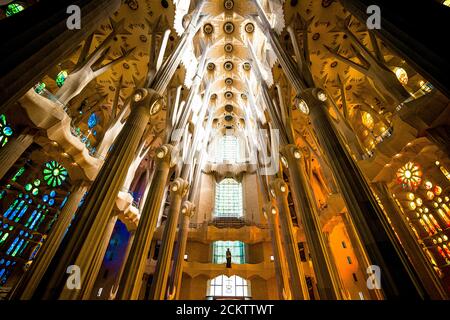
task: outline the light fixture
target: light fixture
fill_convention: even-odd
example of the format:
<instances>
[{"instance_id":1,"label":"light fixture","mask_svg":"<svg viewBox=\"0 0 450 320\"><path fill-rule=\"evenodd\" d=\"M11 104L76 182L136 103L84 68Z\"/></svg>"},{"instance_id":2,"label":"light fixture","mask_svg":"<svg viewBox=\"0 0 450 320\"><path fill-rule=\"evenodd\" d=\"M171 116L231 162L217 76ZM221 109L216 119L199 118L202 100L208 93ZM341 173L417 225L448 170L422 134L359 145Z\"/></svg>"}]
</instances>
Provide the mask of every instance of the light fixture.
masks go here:
<instances>
[{"instance_id":1,"label":"light fixture","mask_svg":"<svg viewBox=\"0 0 450 320\"><path fill-rule=\"evenodd\" d=\"M406 85L408 82L408 77L407 73L404 69L400 67L396 67L395 69L394 67L394 72L397 78L402 85Z\"/></svg>"},{"instance_id":2,"label":"light fixture","mask_svg":"<svg viewBox=\"0 0 450 320\"><path fill-rule=\"evenodd\" d=\"M187 261L188 259L188 254L185 254L184 256L184 260Z\"/></svg>"},{"instance_id":3,"label":"light fixture","mask_svg":"<svg viewBox=\"0 0 450 320\"><path fill-rule=\"evenodd\" d=\"M317 92L317 97L320 101L324 101L323 102L327 100L327 95L323 90L319 89Z\"/></svg>"},{"instance_id":4,"label":"light fixture","mask_svg":"<svg viewBox=\"0 0 450 320\"><path fill-rule=\"evenodd\" d=\"M297 108L303 113L308 115L310 111L308 106L305 100L301 99L298 99Z\"/></svg>"},{"instance_id":5,"label":"light fixture","mask_svg":"<svg viewBox=\"0 0 450 320\"><path fill-rule=\"evenodd\" d=\"M274 256L272 254L270 257L270 261L274 261Z\"/></svg>"}]
</instances>

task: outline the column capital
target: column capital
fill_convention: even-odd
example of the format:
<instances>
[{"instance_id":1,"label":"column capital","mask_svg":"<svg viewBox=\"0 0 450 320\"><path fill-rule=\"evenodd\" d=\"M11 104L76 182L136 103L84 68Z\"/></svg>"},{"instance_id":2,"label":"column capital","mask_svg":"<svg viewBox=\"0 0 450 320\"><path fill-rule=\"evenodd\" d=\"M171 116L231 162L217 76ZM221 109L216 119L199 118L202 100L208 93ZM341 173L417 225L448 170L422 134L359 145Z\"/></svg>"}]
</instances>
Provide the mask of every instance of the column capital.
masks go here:
<instances>
[{"instance_id":1,"label":"column capital","mask_svg":"<svg viewBox=\"0 0 450 320\"><path fill-rule=\"evenodd\" d=\"M141 107L147 108L151 116L157 114L162 108L163 97L154 90L149 88L137 88L133 95L131 107L132 110L136 108Z\"/></svg>"},{"instance_id":2,"label":"column capital","mask_svg":"<svg viewBox=\"0 0 450 320\"><path fill-rule=\"evenodd\" d=\"M195 204L194 204L190 201L186 200L188 201L184 201L182 207L181 212L185 217L190 218L195 214L196 208Z\"/></svg>"},{"instance_id":3,"label":"column capital","mask_svg":"<svg viewBox=\"0 0 450 320\"><path fill-rule=\"evenodd\" d=\"M183 197L184 197L189 189L189 182L186 180L182 178L178 177L170 184L170 190L171 194L177 194L182 196Z\"/></svg>"},{"instance_id":4,"label":"column capital","mask_svg":"<svg viewBox=\"0 0 450 320\"><path fill-rule=\"evenodd\" d=\"M281 178L277 178L270 183L270 193L273 198L276 198L280 196L287 197L288 193L288 186L286 182L282 179Z\"/></svg>"},{"instance_id":5,"label":"column capital","mask_svg":"<svg viewBox=\"0 0 450 320\"><path fill-rule=\"evenodd\" d=\"M280 153L284 156L289 157L293 156L294 158L298 160L302 158L303 153L301 149L294 144L288 144L286 145L281 147L280 149Z\"/></svg>"},{"instance_id":6,"label":"column capital","mask_svg":"<svg viewBox=\"0 0 450 320\"><path fill-rule=\"evenodd\" d=\"M156 150L154 159L157 164L166 163L170 165L171 167L175 164L176 154L176 149L173 145L169 144L165 144L156 149Z\"/></svg>"},{"instance_id":7,"label":"column capital","mask_svg":"<svg viewBox=\"0 0 450 320\"><path fill-rule=\"evenodd\" d=\"M328 100L328 96L326 92L321 88L306 88L301 91L296 97L297 102L296 102L298 109L304 113L309 114L310 110L315 107L321 105L326 105L326 101Z\"/></svg>"}]
</instances>

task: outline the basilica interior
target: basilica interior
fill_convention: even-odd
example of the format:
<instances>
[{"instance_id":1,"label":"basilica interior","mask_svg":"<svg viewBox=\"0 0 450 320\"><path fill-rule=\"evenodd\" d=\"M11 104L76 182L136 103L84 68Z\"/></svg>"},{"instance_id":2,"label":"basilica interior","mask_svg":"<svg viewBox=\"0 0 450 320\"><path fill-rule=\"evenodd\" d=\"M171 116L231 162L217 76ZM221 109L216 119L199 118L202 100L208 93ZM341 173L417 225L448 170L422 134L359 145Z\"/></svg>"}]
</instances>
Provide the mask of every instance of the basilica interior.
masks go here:
<instances>
[{"instance_id":1,"label":"basilica interior","mask_svg":"<svg viewBox=\"0 0 450 320\"><path fill-rule=\"evenodd\" d=\"M444 300L450 298L450 88L434 69L426 69L426 58L410 53L389 35L390 29L369 29L359 0L103 0L90 1L0 0L0 28L17 28L17 36L9 35L0 57L0 300L384 300L400 298ZM71 3L80 5L80 28L70 29L67 8ZM450 1L432 1L439 10L448 15Z\"/></svg>"}]
</instances>

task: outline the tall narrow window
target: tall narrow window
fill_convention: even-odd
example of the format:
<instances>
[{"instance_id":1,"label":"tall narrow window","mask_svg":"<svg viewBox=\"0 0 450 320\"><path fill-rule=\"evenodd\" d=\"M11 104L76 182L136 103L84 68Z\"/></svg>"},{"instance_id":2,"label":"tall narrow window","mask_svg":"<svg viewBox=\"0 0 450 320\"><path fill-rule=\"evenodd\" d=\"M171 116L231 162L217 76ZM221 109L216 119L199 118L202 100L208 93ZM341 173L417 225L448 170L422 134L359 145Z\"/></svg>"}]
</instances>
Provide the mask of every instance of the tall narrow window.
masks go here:
<instances>
[{"instance_id":1,"label":"tall narrow window","mask_svg":"<svg viewBox=\"0 0 450 320\"><path fill-rule=\"evenodd\" d=\"M213 264L221 264L226 263L226 252L228 248L230 249L232 258L232 263L237 264L245 264L245 244L240 241L215 241L213 244Z\"/></svg>"},{"instance_id":2,"label":"tall narrow window","mask_svg":"<svg viewBox=\"0 0 450 320\"><path fill-rule=\"evenodd\" d=\"M215 206L215 217L242 217L243 213L242 188L242 184L231 178L226 178L216 185Z\"/></svg>"},{"instance_id":3,"label":"tall narrow window","mask_svg":"<svg viewBox=\"0 0 450 320\"><path fill-rule=\"evenodd\" d=\"M220 138L218 145L216 156L216 162L237 162L239 157L238 158L239 150L239 145L237 137L233 135L225 135Z\"/></svg>"}]
</instances>

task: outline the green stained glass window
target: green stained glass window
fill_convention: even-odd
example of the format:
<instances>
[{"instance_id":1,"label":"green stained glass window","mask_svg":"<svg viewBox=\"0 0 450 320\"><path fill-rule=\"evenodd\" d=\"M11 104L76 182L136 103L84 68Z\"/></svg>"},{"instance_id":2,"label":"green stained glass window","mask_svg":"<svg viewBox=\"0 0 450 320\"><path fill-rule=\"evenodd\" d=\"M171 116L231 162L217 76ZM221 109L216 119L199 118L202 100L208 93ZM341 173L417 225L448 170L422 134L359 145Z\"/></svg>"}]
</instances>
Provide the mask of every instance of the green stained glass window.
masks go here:
<instances>
[{"instance_id":1,"label":"green stained glass window","mask_svg":"<svg viewBox=\"0 0 450 320\"><path fill-rule=\"evenodd\" d=\"M35 92L39 94L41 94L44 90L46 88L46 84L42 82L38 83L35 87Z\"/></svg>"},{"instance_id":2,"label":"green stained glass window","mask_svg":"<svg viewBox=\"0 0 450 320\"><path fill-rule=\"evenodd\" d=\"M9 139L13 134L13 131L11 127L7 122L6 116L4 114L0 114L0 147L1 147L5 146Z\"/></svg>"},{"instance_id":3,"label":"green stained glass window","mask_svg":"<svg viewBox=\"0 0 450 320\"><path fill-rule=\"evenodd\" d=\"M62 87L64 85L65 81L68 76L68 72L66 70L62 70L57 76L55 80L58 87Z\"/></svg>"},{"instance_id":4,"label":"green stained glass window","mask_svg":"<svg viewBox=\"0 0 450 320\"><path fill-rule=\"evenodd\" d=\"M6 16L8 17L18 13L24 10L25 9L22 5L15 3L13 3L8 5L5 12L6 12Z\"/></svg>"},{"instance_id":5,"label":"green stained glass window","mask_svg":"<svg viewBox=\"0 0 450 320\"><path fill-rule=\"evenodd\" d=\"M43 172L44 179L49 186L54 187L60 186L66 179L68 175L68 173L66 169L61 165L57 162L52 160L46 163Z\"/></svg>"},{"instance_id":6,"label":"green stained glass window","mask_svg":"<svg viewBox=\"0 0 450 320\"><path fill-rule=\"evenodd\" d=\"M229 247L231 254L231 259L232 263L237 264L245 264L245 244L240 241L214 241L213 244L213 263L217 264L221 264L226 263L226 252Z\"/></svg>"}]
</instances>

